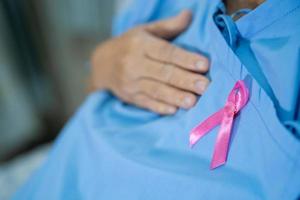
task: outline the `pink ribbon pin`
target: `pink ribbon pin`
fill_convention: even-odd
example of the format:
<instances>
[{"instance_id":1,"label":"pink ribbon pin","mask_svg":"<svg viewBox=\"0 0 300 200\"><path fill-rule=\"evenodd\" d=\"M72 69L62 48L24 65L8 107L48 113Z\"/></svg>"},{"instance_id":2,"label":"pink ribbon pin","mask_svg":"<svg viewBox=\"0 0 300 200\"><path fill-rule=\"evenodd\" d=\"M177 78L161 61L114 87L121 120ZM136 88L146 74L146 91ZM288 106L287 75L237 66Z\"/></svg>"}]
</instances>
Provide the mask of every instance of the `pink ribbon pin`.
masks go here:
<instances>
[{"instance_id":1,"label":"pink ribbon pin","mask_svg":"<svg viewBox=\"0 0 300 200\"><path fill-rule=\"evenodd\" d=\"M194 128L192 130L190 134L189 142L191 147L212 129L220 124L220 129L216 141L213 157L211 163L210 169L214 169L226 163L232 127L235 115L245 106L248 100L249 96L249 92L243 80L238 80L234 87L231 91L227 99L225 106L221 109L209 117L204 121Z\"/></svg>"}]
</instances>

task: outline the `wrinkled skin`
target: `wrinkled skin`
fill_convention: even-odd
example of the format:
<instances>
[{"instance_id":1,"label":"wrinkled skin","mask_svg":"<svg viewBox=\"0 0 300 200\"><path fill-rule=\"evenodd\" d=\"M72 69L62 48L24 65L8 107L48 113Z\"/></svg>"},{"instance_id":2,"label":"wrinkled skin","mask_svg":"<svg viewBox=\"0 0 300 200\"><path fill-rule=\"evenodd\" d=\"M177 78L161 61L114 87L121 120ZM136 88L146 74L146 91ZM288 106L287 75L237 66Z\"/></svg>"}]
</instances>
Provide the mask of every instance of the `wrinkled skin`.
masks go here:
<instances>
[{"instance_id":1,"label":"wrinkled skin","mask_svg":"<svg viewBox=\"0 0 300 200\"><path fill-rule=\"evenodd\" d=\"M155 112L161 114L174 114L178 108L191 108L195 103L197 99L197 95L202 95L210 81L203 75L209 70L209 63L208 59L201 55L189 52L173 45L168 41L183 32L188 26L192 17L190 11L184 11L175 17L140 26L129 31L119 37L113 38L98 46L92 56L92 71L91 75L92 85L93 89L108 89L118 97L124 101Z\"/></svg>"}]
</instances>

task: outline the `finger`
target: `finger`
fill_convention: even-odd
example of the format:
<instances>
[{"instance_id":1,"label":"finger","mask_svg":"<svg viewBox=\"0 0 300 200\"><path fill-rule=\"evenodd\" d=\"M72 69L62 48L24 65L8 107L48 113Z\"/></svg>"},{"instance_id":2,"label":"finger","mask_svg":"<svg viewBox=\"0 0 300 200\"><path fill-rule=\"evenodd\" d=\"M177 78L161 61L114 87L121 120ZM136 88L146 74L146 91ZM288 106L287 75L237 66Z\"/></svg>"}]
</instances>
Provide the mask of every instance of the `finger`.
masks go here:
<instances>
[{"instance_id":1,"label":"finger","mask_svg":"<svg viewBox=\"0 0 300 200\"><path fill-rule=\"evenodd\" d=\"M152 34L166 39L170 39L175 37L185 30L188 26L190 23L192 18L192 14L190 11L186 10L175 16L168 19L162 20L152 23L145 25L144 27L146 31L151 33Z\"/></svg>"},{"instance_id":2,"label":"finger","mask_svg":"<svg viewBox=\"0 0 300 200\"><path fill-rule=\"evenodd\" d=\"M197 98L194 94L180 90L178 89L162 83L148 79L143 79L139 81L139 83L141 92L145 93L148 96L152 97L152 98L173 106L184 108L186 109L190 108L195 105Z\"/></svg>"},{"instance_id":3,"label":"finger","mask_svg":"<svg viewBox=\"0 0 300 200\"><path fill-rule=\"evenodd\" d=\"M139 93L133 97L134 104L138 106L152 111L156 113L158 113L164 115L174 114L177 110L177 108L175 107L159 101L155 100L145 94Z\"/></svg>"},{"instance_id":4,"label":"finger","mask_svg":"<svg viewBox=\"0 0 300 200\"><path fill-rule=\"evenodd\" d=\"M150 60L144 61L144 69L143 67L144 72L139 72L145 74L144 76L148 78L154 79L159 81L187 91L189 91L200 95L203 94L207 87L209 83L209 79L204 76L200 74L182 69L173 65L160 63Z\"/></svg>"},{"instance_id":5,"label":"finger","mask_svg":"<svg viewBox=\"0 0 300 200\"><path fill-rule=\"evenodd\" d=\"M146 56L154 60L155 60L176 65L182 68L203 73L207 72L209 67L209 63L208 59L204 56L196 53L190 52L187 51L170 43L169 42L162 39L153 37L150 37L146 39L145 52Z\"/></svg>"}]
</instances>

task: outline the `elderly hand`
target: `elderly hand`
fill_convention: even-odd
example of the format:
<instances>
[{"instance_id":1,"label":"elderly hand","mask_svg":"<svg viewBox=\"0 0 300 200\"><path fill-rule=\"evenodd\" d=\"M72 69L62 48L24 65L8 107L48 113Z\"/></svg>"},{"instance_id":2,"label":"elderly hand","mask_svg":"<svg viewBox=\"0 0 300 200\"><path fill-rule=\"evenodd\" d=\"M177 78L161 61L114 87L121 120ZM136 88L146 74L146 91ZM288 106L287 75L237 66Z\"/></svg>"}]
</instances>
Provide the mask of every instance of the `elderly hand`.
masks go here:
<instances>
[{"instance_id":1,"label":"elderly hand","mask_svg":"<svg viewBox=\"0 0 300 200\"><path fill-rule=\"evenodd\" d=\"M197 99L197 94L202 95L210 81L202 74L208 72L208 59L201 55L194 53L188 52L171 44L167 40L175 37L185 30L188 26L192 17L190 11L185 11L174 17L137 27L118 37L109 40L97 47L92 56L92 71L91 76L93 89L108 89L125 102L137 105L137 106L151 110L160 114L174 114L179 107L187 109L192 107L195 103Z\"/></svg>"}]
</instances>

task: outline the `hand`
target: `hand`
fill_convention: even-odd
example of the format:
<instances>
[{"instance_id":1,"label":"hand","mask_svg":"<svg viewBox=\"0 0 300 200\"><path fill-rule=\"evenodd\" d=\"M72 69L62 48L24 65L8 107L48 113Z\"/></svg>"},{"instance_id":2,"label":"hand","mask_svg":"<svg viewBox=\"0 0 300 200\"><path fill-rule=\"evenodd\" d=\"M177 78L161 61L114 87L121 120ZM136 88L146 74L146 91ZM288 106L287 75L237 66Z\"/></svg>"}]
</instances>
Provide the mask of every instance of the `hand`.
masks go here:
<instances>
[{"instance_id":1,"label":"hand","mask_svg":"<svg viewBox=\"0 0 300 200\"><path fill-rule=\"evenodd\" d=\"M183 11L182 13L174 17L137 27L118 37L109 40L97 47L92 56L92 71L91 78L93 89L107 89L111 91L122 100L153 111L162 114L174 114L179 107L187 109L192 107L196 103L197 95L202 95L210 81L202 74L208 72L208 59L201 55L194 53L188 52L171 44L167 40L175 37L185 30L188 26L192 17L190 11Z\"/></svg>"}]
</instances>

